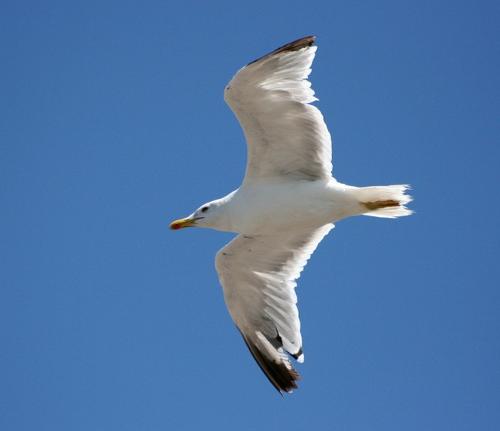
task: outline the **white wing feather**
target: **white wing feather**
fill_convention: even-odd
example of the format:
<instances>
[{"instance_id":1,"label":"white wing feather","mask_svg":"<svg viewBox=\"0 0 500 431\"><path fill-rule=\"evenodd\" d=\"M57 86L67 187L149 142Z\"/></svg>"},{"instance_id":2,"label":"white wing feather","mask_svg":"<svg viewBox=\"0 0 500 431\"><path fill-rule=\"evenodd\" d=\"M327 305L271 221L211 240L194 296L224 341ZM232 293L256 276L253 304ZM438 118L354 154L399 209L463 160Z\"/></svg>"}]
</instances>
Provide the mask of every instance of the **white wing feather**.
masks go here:
<instances>
[{"instance_id":1,"label":"white wing feather","mask_svg":"<svg viewBox=\"0 0 500 431\"><path fill-rule=\"evenodd\" d=\"M331 137L320 111L309 103L317 100L307 78L311 71L311 66L317 47L312 45L314 37L307 37L291 43L251 63L240 70L226 87L224 95L226 101L237 117L246 137L248 154L244 183L260 179L286 176L288 180L295 178L301 180L330 179L332 168Z\"/></svg>"},{"instance_id":2,"label":"white wing feather","mask_svg":"<svg viewBox=\"0 0 500 431\"><path fill-rule=\"evenodd\" d=\"M217 253L216 266L220 281L223 287L225 302L234 321L240 330L250 350L265 373L278 390L288 391L296 387L293 382L299 377L291 365L285 351L295 357L301 363L303 359L301 334L295 290L296 281L309 258L325 235L333 228L333 224L328 224L315 230L270 236L251 236L239 235Z\"/></svg>"}]
</instances>

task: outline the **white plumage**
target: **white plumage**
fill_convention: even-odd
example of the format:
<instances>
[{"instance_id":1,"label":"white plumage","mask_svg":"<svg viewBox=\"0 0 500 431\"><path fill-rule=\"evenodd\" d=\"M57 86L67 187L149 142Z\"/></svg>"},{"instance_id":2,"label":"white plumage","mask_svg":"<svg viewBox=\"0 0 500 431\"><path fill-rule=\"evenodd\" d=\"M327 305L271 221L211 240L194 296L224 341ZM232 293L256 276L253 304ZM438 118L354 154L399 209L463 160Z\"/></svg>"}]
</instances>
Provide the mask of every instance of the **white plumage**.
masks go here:
<instances>
[{"instance_id":1,"label":"white plumage","mask_svg":"<svg viewBox=\"0 0 500 431\"><path fill-rule=\"evenodd\" d=\"M224 94L225 99L239 120L246 137L248 148L247 168L244 182L284 176L297 179L330 179L332 169L331 138L320 111L316 107L308 104L316 100L310 83L307 79L317 47L312 46L298 51L285 51L277 55L269 55L241 69L226 87Z\"/></svg>"},{"instance_id":2,"label":"white plumage","mask_svg":"<svg viewBox=\"0 0 500 431\"><path fill-rule=\"evenodd\" d=\"M271 235L251 236L239 235L217 253L216 266L224 291L225 300L231 315L244 335L256 329L269 338L274 339L280 335L284 349L297 357L300 361L303 356L301 350L302 343L295 290L297 279L309 258L325 235L333 228L333 224L328 224L317 229Z\"/></svg>"},{"instance_id":3,"label":"white plumage","mask_svg":"<svg viewBox=\"0 0 500 431\"><path fill-rule=\"evenodd\" d=\"M405 206L411 199L406 193L408 185L356 187L339 183L332 176L331 138L320 111L309 103L316 100L308 78L316 50L313 36L308 36L286 45L249 64L240 70L225 88L225 99L239 120L246 138L248 151L246 173L241 187L222 198L203 205L186 218L174 221L170 226L174 229L191 226L208 227L240 234L216 254L216 267L223 289L226 304L250 351L265 374L278 391L288 392L297 387L298 374L293 368L289 355L303 362L302 342L295 289L296 281L309 258L325 235L334 227L333 223L346 217L360 214L391 218L412 214Z\"/></svg>"}]
</instances>

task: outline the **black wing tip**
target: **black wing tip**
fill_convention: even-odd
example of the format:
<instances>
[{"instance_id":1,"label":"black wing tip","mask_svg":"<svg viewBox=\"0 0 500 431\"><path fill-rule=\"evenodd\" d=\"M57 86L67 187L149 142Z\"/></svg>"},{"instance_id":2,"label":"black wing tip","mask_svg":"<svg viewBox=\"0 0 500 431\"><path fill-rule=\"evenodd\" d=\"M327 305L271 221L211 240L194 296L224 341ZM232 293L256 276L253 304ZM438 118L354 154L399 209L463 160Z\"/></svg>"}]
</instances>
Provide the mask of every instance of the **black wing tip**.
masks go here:
<instances>
[{"instance_id":1,"label":"black wing tip","mask_svg":"<svg viewBox=\"0 0 500 431\"><path fill-rule=\"evenodd\" d=\"M301 378L299 374L295 369L287 367L284 362L277 363L263 354L255 344L247 337L242 332L242 336L250 352L259 366L270 382L283 397L283 392L287 393L291 393L293 390L298 388L297 381Z\"/></svg>"},{"instance_id":2,"label":"black wing tip","mask_svg":"<svg viewBox=\"0 0 500 431\"><path fill-rule=\"evenodd\" d=\"M316 38L317 37L313 35L309 35L298 39L288 43L276 49L273 53L276 53L290 51L295 51L303 48L312 46L315 42Z\"/></svg>"},{"instance_id":3,"label":"black wing tip","mask_svg":"<svg viewBox=\"0 0 500 431\"><path fill-rule=\"evenodd\" d=\"M309 35L298 39L288 43L276 49L265 55L260 57L255 60L250 62L247 66L269 57L285 52L296 51L301 49L307 47L313 46L317 37L313 35Z\"/></svg>"}]
</instances>

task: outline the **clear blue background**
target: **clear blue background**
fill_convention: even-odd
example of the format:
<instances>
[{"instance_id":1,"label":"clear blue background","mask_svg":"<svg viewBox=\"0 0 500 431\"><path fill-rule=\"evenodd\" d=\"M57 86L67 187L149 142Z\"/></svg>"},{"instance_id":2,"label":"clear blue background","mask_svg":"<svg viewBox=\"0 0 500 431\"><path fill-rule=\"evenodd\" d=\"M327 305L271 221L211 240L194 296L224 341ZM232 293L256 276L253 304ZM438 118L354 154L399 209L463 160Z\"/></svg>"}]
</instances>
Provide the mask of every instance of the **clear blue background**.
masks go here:
<instances>
[{"instance_id":1,"label":"clear blue background","mask_svg":"<svg viewBox=\"0 0 500 431\"><path fill-rule=\"evenodd\" d=\"M0 16L0 205L0 430L270 430L282 427L288 430L497 430L500 421L499 144L499 35L500 7L498 1L376 1L121 2L3 1ZM317 34L319 48L312 79L334 139L334 172L339 180L356 185L411 183L414 189L416 215L395 221L360 217L341 222L320 246L300 279L299 294L306 362L298 367L303 377L299 390L283 399L274 391L251 358L227 314L213 264L214 254L232 235L206 230L169 231L168 222L239 186L245 163L245 145L239 126L223 101L222 88L240 66L284 43L308 34Z\"/></svg>"}]
</instances>

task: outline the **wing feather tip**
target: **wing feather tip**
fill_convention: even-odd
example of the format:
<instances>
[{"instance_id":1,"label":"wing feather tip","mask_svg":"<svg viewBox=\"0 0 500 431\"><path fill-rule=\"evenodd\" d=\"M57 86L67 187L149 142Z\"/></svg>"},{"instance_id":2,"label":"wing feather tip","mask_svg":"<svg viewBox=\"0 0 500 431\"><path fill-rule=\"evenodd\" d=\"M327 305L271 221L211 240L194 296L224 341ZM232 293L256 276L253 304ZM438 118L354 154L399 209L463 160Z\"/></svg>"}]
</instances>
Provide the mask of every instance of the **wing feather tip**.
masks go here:
<instances>
[{"instance_id":1,"label":"wing feather tip","mask_svg":"<svg viewBox=\"0 0 500 431\"><path fill-rule=\"evenodd\" d=\"M290 364L286 364L283 359L279 362L274 361L273 359L269 357L248 337L240 330L242 336L248 349L262 371L270 382L282 396L283 392L288 393L292 393L294 389L298 388L297 382L300 378L299 374Z\"/></svg>"},{"instance_id":2,"label":"wing feather tip","mask_svg":"<svg viewBox=\"0 0 500 431\"><path fill-rule=\"evenodd\" d=\"M313 35L309 35L298 39L288 43L254 60L247 64L247 66L255 63L280 53L286 52L297 51L303 48L313 46L317 37Z\"/></svg>"},{"instance_id":3,"label":"wing feather tip","mask_svg":"<svg viewBox=\"0 0 500 431\"><path fill-rule=\"evenodd\" d=\"M304 354L302 348L302 347L297 351L298 352L290 355L299 363L303 363L304 361Z\"/></svg>"}]
</instances>

